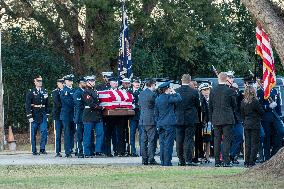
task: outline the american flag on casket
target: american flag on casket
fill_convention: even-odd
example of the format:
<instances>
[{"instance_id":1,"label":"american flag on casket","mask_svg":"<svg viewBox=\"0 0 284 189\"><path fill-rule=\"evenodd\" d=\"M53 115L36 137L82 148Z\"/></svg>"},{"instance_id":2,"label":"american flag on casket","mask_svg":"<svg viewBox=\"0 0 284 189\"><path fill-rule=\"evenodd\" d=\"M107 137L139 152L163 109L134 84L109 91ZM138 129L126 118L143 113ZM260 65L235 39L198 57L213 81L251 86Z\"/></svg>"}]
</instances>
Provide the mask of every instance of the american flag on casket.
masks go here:
<instances>
[{"instance_id":1,"label":"american flag on casket","mask_svg":"<svg viewBox=\"0 0 284 189\"><path fill-rule=\"evenodd\" d=\"M106 109L110 109L108 110L120 108L129 109L134 109L134 105L132 104L133 100L133 95L130 93L124 90L108 90L104 91L98 91L100 103L100 106L104 107Z\"/></svg>"}]
</instances>

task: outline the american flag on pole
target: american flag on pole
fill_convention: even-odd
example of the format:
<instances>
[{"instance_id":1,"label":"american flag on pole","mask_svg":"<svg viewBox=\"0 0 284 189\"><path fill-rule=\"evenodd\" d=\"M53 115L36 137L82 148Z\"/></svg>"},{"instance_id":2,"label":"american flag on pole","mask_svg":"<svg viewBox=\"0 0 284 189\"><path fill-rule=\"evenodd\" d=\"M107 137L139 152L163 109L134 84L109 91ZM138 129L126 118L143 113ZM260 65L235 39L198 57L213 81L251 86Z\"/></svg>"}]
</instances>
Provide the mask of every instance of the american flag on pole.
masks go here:
<instances>
[{"instance_id":1,"label":"american flag on pole","mask_svg":"<svg viewBox=\"0 0 284 189\"><path fill-rule=\"evenodd\" d=\"M118 68L118 73L120 80L124 78L128 78L130 79L133 77L132 68L131 51L129 39L129 30L127 17L125 9L125 4L124 0L123 0L122 11L122 26L120 36L120 47L119 51Z\"/></svg>"},{"instance_id":2,"label":"american flag on pole","mask_svg":"<svg viewBox=\"0 0 284 189\"><path fill-rule=\"evenodd\" d=\"M269 37L267 35L262 27L258 26L256 28L256 35L257 41L256 50L256 54L257 54L262 58L263 62L263 82L264 94L264 98L267 99L270 97L270 92L272 88L276 85L276 81L275 70L274 61L273 52Z\"/></svg>"}]
</instances>

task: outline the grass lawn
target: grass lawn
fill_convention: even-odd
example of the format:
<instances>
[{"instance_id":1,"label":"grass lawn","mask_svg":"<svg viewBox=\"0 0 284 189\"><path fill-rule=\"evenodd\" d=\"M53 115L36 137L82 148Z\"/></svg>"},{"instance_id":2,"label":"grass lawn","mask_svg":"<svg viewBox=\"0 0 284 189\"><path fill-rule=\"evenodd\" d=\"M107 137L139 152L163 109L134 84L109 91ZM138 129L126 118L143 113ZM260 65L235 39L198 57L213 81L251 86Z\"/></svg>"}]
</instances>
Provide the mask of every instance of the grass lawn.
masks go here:
<instances>
[{"instance_id":1,"label":"grass lawn","mask_svg":"<svg viewBox=\"0 0 284 189\"><path fill-rule=\"evenodd\" d=\"M67 188L71 189L76 188L203 188L258 188L284 188L284 178L279 178L267 177L256 175L244 175L245 169L241 168L232 168L180 167L163 167L157 166L153 167L133 166L97 166L85 165L59 166L54 165L50 166L0 166L0 188L6 189L15 188L46 188L50 189L57 188Z\"/></svg>"}]
</instances>

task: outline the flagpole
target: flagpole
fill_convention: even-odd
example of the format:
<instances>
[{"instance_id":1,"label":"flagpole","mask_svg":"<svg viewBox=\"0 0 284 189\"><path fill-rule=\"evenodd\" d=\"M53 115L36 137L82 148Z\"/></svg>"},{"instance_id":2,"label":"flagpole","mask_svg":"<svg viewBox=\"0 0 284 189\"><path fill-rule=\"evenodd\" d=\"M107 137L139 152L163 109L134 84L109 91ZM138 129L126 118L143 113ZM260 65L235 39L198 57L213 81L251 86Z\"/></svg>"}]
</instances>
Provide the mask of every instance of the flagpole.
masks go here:
<instances>
[{"instance_id":1,"label":"flagpole","mask_svg":"<svg viewBox=\"0 0 284 189\"><path fill-rule=\"evenodd\" d=\"M4 112L3 95L4 91L3 89L2 72L2 54L1 52L2 48L1 50L2 42L2 33L0 29L0 151L3 151L4 149Z\"/></svg>"}]
</instances>

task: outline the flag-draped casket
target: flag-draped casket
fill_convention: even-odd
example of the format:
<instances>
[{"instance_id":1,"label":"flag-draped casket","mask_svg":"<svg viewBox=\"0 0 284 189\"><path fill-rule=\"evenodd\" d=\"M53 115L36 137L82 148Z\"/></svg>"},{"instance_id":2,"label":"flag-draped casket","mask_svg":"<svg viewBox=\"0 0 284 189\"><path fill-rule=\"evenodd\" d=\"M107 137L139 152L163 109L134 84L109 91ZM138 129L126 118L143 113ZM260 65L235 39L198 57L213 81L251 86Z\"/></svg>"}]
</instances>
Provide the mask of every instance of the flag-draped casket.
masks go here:
<instances>
[{"instance_id":1,"label":"flag-draped casket","mask_svg":"<svg viewBox=\"0 0 284 189\"><path fill-rule=\"evenodd\" d=\"M132 103L133 101L133 95L130 93L124 90L108 90L104 91L98 91L100 103L100 106L104 107L105 111L104 110L104 115L133 115L133 110L134 108Z\"/></svg>"}]
</instances>

